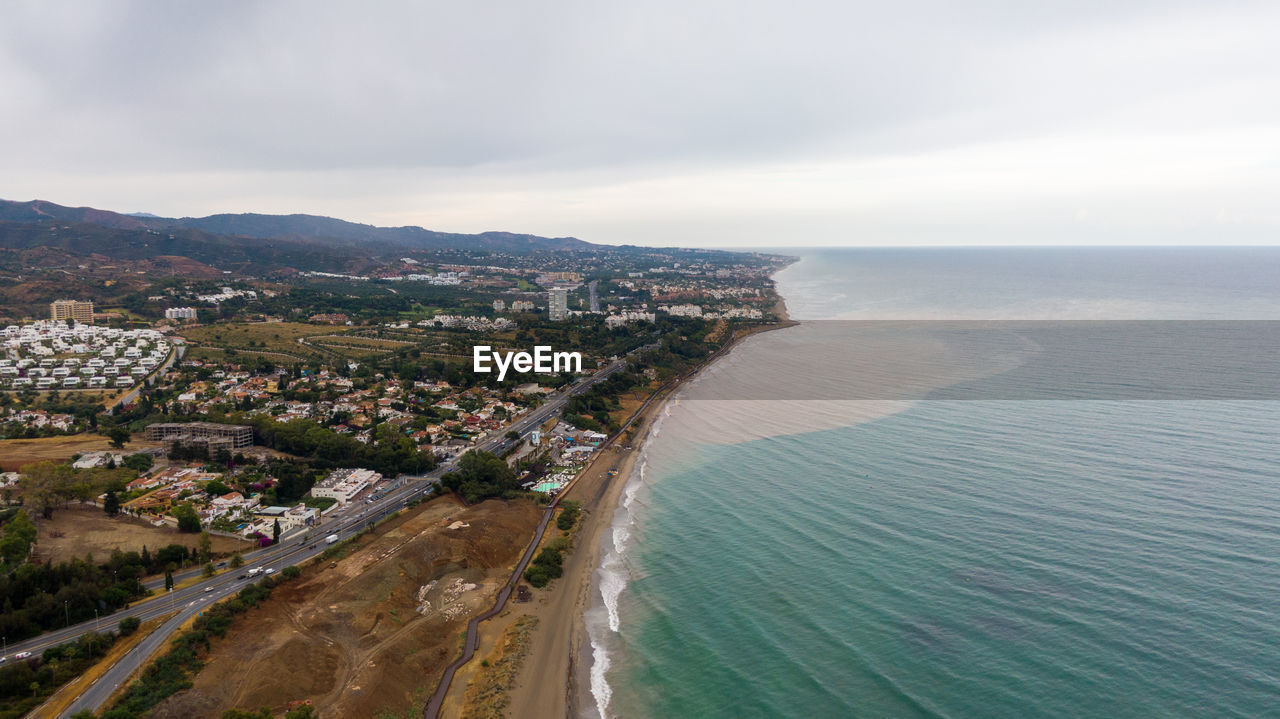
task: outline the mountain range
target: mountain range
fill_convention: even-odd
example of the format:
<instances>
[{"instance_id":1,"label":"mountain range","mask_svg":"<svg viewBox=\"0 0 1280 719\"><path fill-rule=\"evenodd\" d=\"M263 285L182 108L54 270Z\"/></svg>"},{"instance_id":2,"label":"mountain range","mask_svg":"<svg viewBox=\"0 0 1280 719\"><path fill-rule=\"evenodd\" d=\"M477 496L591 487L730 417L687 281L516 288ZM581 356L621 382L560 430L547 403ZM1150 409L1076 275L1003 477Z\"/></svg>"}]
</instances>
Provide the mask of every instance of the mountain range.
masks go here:
<instances>
[{"instance_id":1,"label":"mountain range","mask_svg":"<svg viewBox=\"0 0 1280 719\"><path fill-rule=\"evenodd\" d=\"M439 232L417 227L379 227L315 215L218 214L205 217L164 218L144 213L121 213L86 207L69 207L42 200L23 202L0 200L0 250L20 252L41 248L58 250L80 256L96 255L114 259L129 260L159 255L180 256L218 267L260 265L257 269L283 269L340 271L412 250L526 254L538 252L591 250L600 246L570 237L551 238L504 232L469 234Z\"/></svg>"}]
</instances>

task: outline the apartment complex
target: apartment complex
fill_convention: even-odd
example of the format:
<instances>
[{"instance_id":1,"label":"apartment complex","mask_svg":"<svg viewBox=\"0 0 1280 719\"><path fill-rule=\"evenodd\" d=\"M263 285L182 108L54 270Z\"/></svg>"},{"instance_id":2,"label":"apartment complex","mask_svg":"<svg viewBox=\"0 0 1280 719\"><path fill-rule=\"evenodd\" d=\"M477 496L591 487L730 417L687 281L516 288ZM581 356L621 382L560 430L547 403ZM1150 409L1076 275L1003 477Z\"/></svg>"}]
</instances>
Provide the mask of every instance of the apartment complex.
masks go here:
<instances>
[{"instance_id":1,"label":"apartment complex","mask_svg":"<svg viewBox=\"0 0 1280 719\"><path fill-rule=\"evenodd\" d=\"M249 426L223 424L204 422L190 423L162 423L149 425L145 432L145 438L150 441L160 441L165 443L166 447L171 448L176 444L189 445L205 445L211 454L221 449L232 451L253 445L253 428Z\"/></svg>"},{"instance_id":2,"label":"apartment complex","mask_svg":"<svg viewBox=\"0 0 1280 719\"><path fill-rule=\"evenodd\" d=\"M78 323L93 324L93 303L70 300L58 300L51 303L50 308L51 321L61 321L74 320Z\"/></svg>"},{"instance_id":3,"label":"apartment complex","mask_svg":"<svg viewBox=\"0 0 1280 719\"><path fill-rule=\"evenodd\" d=\"M567 298L568 288L554 287L549 290L549 319L553 321L560 321L568 318L568 305Z\"/></svg>"}]
</instances>

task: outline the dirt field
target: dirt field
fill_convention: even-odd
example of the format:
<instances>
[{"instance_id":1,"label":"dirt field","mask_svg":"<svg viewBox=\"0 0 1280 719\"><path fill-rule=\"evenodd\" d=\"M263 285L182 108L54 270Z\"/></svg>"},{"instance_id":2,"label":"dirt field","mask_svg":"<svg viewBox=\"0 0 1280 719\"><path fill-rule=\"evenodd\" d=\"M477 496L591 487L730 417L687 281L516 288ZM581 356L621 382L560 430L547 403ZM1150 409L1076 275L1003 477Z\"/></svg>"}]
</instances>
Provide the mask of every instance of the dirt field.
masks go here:
<instances>
[{"instance_id":1,"label":"dirt field","mask_svg":"<svg viewBox=\"0 0 1280 719\"><path fill-rule=\"evenodd\" d=\"M56 510L52 520L38 520L38 537L34 555L42 561L58 561L93 554L96 560L105 560L113 549L140 551L144 544L151 552L170 544L180 544L194 548L198 543L198 534L185 534L172 527L154 527L142 519L120 516L111 519L97 506L72 504L66 508ZM212 546L215 552L229 554L253 548L250 543L213 535Z\"/></svg>"},{"instance_id":2,"label":"dirt field","mask_svg":"<svg viewBox=\"0 0 1280 719\"><path fill-rule=\"evenodd\" d=\"M161 704L152 715L157 719L219 716L228 709L270 707L278 713L292 700L312 699L322 717L374 717L385 711L403 717L426 700L447 663L458 653L467 617L489 606L537 525L541 510L529 500L510 503L491 500L467 509L448 496L429 503L396 520L331 568L327 563L308 566L301 580L281 586L267 603L245 617L208 658L193 687ZM454 521L469 525L448 528Z\"/></svg>"},{"instance_id":3,"label":"dirt field","mask_svg":"<svg viewBox=\"0 0 1280 719\"><path fill-rule=\"evenodd\" d=\"M68 461L73 455L110 449L109 440L98 434L87 433L76 435L29 439L0 440L0 470L9 471L16 471L23 465L47 460ZM126 454L139 451L146 448L159 447L160 443L133 440L128 443L123 451Z\"/></svg>"},{"instance_id":4,"label":"dirt field","mask_svg":"<svg viewBox=\"0 0 1280 719\"><path fill-rule=\"evenodd\" d=\"M217 347L232 347L238 349L256 349L293 354L306 352L305 347L297 343L297 338L318 335L333 335L335 329L331 326L284 322L280 323L234 323L209 325L184 329L180 334L194 342L207 344Z\"/></svg>"}]
</instances>

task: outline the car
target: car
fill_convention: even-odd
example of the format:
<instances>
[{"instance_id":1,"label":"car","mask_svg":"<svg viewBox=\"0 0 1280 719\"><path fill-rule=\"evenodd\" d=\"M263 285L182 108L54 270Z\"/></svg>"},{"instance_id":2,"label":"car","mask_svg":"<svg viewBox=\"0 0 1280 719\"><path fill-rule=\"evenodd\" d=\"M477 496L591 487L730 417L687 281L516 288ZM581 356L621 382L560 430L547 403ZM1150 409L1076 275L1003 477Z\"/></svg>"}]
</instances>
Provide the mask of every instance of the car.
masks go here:
<instances>
[{"instance_id":1,"label":"car","mask_svg":"<svg viewBox=\"0 0 1280 719\"><path fill-rule=\"evenodd\" d=\"M217 564L218 569L219 568L224 568L228 565L226 561L222 561Z\"/></svg>"},{"instance_id":2,"label":"car","mask_svg":"<svg viewBox=\"0 0 1280 719\"><path fill-rule=\"evenodd\" d=\"M202 590L206 593L209 593L214 591L214 587L210 586L209 586Z\"/></svg>"},{"instance_id":3,"label":"car","mask_svg":"<svg viewBox=\"0 0 1280 719\"><path fill-rule=\"evenodd\" d=\"M241 573L243 574L238 575L237 579L242 580L248 578L248 574L244 573Z\"/></svg>"},{"instance_id":4,"label":"car","mask_svg":"<svg viewBox=\"0 0 1280 719\"><path fill-rule=\"evenodd\" d=\"M271 574L275 572L275 568L268 568L264 570L264 574L268 574L267 575Z\"/></svg>"},{"instance_id":5,"label":"car","mask_svg":"<svg viewBox=\"0 0 1280 719\"><path fill-rule=\"evenodd\" d=\"M14 655L14 659L19 660L25 659L31 657L32 653L29 651L23 651L25 652L20 652Z\"/></svg>"}]
</instances>

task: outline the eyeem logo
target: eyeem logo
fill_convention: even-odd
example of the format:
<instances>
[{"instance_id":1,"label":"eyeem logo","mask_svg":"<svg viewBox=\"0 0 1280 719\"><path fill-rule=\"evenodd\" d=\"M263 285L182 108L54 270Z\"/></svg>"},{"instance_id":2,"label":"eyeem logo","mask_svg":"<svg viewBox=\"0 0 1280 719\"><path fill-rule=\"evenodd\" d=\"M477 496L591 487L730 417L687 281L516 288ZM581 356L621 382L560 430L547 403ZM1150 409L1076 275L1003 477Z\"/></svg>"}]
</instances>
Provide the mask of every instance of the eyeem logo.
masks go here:
<instances>
[{"instance_id":1,"label":"eyeem logo","mask_svg":"<svg viewBox=\"0 0 1280 719\"><path fill-rule=\"evenodd\" d=\"M582 355L578 352L553 352L551 346L535 346L532 355L528 352L493 352L491 346L473 346L473 371L477 373L489 373L493 371L490 361L497 367L499 382L504 379L509 368L519 373L532 372L546 374L568 371L580 372L582 367Z\"/></svg>"}]
</instances>

